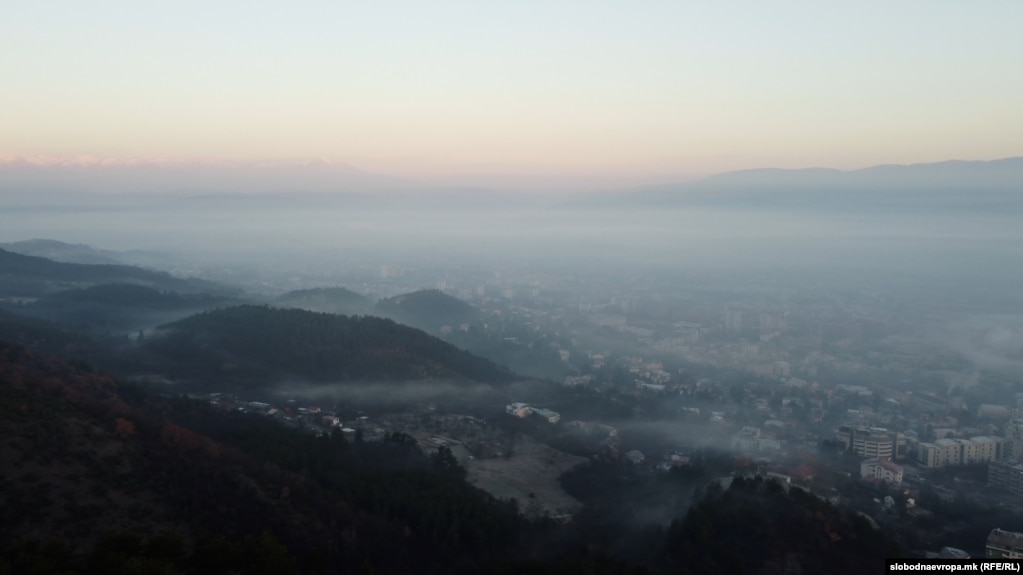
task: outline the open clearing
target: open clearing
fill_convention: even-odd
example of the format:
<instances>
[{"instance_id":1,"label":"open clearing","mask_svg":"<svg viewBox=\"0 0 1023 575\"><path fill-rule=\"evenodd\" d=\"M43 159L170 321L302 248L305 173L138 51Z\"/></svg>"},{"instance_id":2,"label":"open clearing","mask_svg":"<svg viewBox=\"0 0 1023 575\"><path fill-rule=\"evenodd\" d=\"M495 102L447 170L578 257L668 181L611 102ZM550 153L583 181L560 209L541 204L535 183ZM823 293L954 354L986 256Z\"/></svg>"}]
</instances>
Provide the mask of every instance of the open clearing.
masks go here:
<instances>
[{"instance_id":1,"label":"open clearing","mask_svg":"<svg viewBox=\"0 0 1023 575\"><path fill-rule=\"evenodd\" d=\"M514 498L518 501L521 511L528 515L539 515L545 513L552 515L573 514L583 505L563 490L558 479L563 472L586 461L586 458L561 452L527 438L520 438L515 443L512 457L469 461L467 466L469 482L501 499Z\"/></svg>"}]
</instances>

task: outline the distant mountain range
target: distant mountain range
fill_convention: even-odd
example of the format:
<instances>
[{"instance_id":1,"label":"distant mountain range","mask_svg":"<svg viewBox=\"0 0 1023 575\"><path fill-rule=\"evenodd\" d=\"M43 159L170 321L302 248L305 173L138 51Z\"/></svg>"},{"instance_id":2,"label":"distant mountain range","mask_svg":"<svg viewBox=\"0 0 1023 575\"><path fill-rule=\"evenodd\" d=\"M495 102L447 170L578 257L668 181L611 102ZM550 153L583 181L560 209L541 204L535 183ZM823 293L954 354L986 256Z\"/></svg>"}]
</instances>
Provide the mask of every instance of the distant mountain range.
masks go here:
<instances>
[{"instance_id":1,"label":"distant mountain range","mask_svg":"<svg viewBox=\"0 0 1023 575\"><path fill-rule=\"evenodd\" d=\"M744 186L755 186L763 188L800 188L891 189L919 190L974 189L998 191L1023 191L1023 156L990 161L951 161L906 165L881 165L862 169L846 171L822 168L800 169L756 169L731 172L711 177L692 184L697 188Z\"/></svg>"},{"instance_id":2,"label":"distant mountain range","mask_svg":"<svg viewBox=\"0 0 1023 575\"><path fill-rule=\"evenodd\" d=\"M120 161L85 157L66 159L42 158L9 158L0 161L0 189L6 193L26 194L52 192L93 192L107 194L138 193L215 193L227 191L268 192L311 192L376 191L405 186L405 182L399 178L368 173L343 163L320 160L294 161L183 162L148 160Z\"/></svg>"},{"instance_id":3,"label":"distant mountain range","mask_svg":"<svg viewBox=\"0 0 1023 575\"><path fill-rule=\"evenodd\" d=\"M820 168L802 169L759 169L731 172L684 184L669 184L587 197L574 202L574 206L667 208L696 206L813 209L820 208L895 209L933 208L1023 211L1023 156L992 161L960 161L907 165L886 165L850 171Z\"/></svg>"},{"instance_id":4,"label":"distant mountain range","mask_svg":"<svg viewBox=\"0 0 1023 575\"><path fill-rule=\"evenodd\" d=\"M552 207L551 198L559 194L517 193L514 179L498 178L488 187L486 177L445 181L417 181L361 171L343 163L320 161L215 163L138 161L114 162L86 158L67 161L11 158L0 161L0 204L23 209L43 206L66 209L97 209L138 206L206 209L322 207L409 209L484 209L534 207ZM878 205L913 205L919 194L953 204L1017 201L998 194L1020 193L1023 180L1023 156L990 161L951 161L905 165L884 165L849 171L824 168L796 169L755 169L730 172L691 182L641 187L618 187L609 192L614 183L589 181L590 189L602 191L574 196L561 206L565 208L642 205L664 207L676 204L712 204L737 200L766 205L798 205L807 201L816 202L820 194L881 193L888 197ZM574 193L586 190L582 183L572 184L569 177L561 189ZM898 194L912 197L892 200ZM963 201L964 192L972 195Z\"/></svg>"}]
</instances>

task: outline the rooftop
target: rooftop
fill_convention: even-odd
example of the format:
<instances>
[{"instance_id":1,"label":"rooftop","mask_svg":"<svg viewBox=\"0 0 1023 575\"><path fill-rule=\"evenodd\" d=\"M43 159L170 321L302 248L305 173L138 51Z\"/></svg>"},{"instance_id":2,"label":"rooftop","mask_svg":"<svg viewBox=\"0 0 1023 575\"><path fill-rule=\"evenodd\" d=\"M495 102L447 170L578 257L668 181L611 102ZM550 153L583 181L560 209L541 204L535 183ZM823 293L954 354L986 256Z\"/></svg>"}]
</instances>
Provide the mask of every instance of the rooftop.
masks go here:
<instances>
[{"instance_id":1,"label":"rooftop","mask_svg":"<svg viewBox=\"0 0 1023 575\"><path fill-rule=\"evenodd\" d=\"M1008 531L995 528L990 533L987 540L987 544L994 544L1009 547L1023 548L1023 533Z\"/></svg>"}]
</instances>

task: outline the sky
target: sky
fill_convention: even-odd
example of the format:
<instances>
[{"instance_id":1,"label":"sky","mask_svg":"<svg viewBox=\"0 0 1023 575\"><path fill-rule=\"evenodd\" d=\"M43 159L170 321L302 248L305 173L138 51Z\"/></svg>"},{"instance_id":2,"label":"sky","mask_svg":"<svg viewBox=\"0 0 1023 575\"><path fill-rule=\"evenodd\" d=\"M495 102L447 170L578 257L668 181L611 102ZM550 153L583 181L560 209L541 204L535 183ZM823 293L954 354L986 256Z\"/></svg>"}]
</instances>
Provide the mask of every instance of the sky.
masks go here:
<instances>
[{"instance_id":1,"label":"sky","mask_svg":"<svg viewBox=\"0 0 1023 575\"><path fill-rule=\"evenodd\" d=\"M838 2L791 1L488 1L260 2L0 0L0 157L151 159L222 161L324 158L376 173L425 178L617 178L633 181L689 177L745 168L822 166L849 169L889 163L995 159L1023 154L1023 2L1016 0L921 0Z\"/></svg>"}]
</instances>

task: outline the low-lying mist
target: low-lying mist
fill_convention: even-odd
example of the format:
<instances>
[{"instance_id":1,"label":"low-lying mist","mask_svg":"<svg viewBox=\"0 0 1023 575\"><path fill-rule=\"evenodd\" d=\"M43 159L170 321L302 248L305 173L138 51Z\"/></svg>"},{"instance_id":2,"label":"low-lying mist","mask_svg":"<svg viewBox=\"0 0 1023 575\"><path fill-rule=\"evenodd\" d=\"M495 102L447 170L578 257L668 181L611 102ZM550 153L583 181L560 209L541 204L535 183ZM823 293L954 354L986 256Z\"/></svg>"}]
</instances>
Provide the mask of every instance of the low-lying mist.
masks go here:
<instances>
[{"instance_id":1,"label":"low-lying mist","mask_svg":"<svg viewBox=\"0 0 1023 575\"><path fill-rule=\"evenodd\" d=\"M484 384L456 381L426 380L421 381L387 382L371 382L307 383L295 381L279 383L274 389L274 393L280 396L289 398L298 397L363 407L390 408L408 409L417 405L435 402L473 404L484 404L491 407L501 405L506 393L488 384Z\"/></svg>"}]
</instances>

